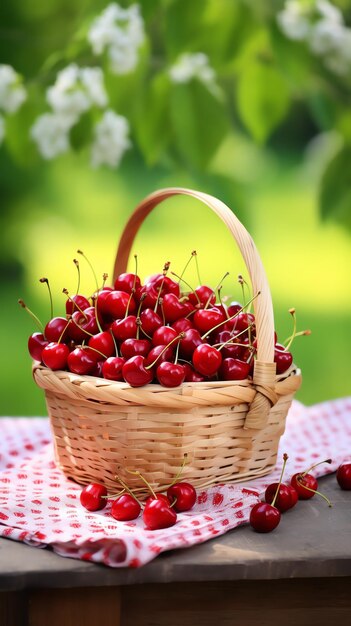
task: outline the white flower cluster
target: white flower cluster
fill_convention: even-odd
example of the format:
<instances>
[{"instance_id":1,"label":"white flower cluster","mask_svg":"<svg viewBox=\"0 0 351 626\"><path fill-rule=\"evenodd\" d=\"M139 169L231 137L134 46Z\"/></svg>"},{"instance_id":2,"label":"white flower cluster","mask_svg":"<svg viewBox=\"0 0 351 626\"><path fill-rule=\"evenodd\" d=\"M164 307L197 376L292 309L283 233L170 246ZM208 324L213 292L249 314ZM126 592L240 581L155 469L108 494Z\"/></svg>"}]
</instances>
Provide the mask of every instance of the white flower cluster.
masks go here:
<instances>
[{"instance_id":1,"label":"white flower cluster","mask_svg":"<svg viewBox=\"0 0 351 626\"><path fill-rule=\"evenodd\" d=\"M325 65L336 74L343 75L350 73L351 65L351 29L346 26L341 11L327 0L317 0L313 3L302 0L287 0L283 10L278 14L277 19L280 29L289 39L305 41L313 53L323 58Z\"/></svg>"},{"instance_id":2,"label":"white flower cluster","mask_svg":"<svg viewBox=\"0 0 351 626\"><path fill-rule=\"evenodd\" d=\"M26 91L22 84L20 75L10 66L3 63L0 67L0 112L7 114L15 113L21 106L26 99L27 96ZM3 115L0 114L0 145L5 137L5 121Z\"/></svg>"},{"instance_id":3,"label":"white flower cluster","mask_svg":"<svg viewBox=\"0 0 351 626\"><path fill-rule=\"evenodd\" d=\"M81 115L89 110L94 106L105 108L109 101L104 87L102 70L98 68L80 68L74 63L59 72L55 84L48 89L46 95L48 103L51 107L51 111L38 117L31 129L31 137L36 142L40 154L46 159L52 159L61 154L68 152L70 148L70 141L69 134L72 128L79 120ZM92 147L92 164L96 166L104 164L114 167L118 165L124 152L130 145L127 137L129 129L128 120L110 111L105 111L100 122L94 127L94 141Z\"/></svg>"},{"instance_id":4,"label":"white flower cluster","mask_svg":"<svg viewBox=\"0 0 351 626\"><path fill-rule=\"evenodd\" d=\"M198 53L183 53L176 62L170 69L169 73L172 81L175 83L188 83L195 78L207 85L212 85L215 80L215 71L210 67L208 58L206 54L200 52Z\"/></svg>"},{"instance_id":5,"label":"white flower cluster","mask_svg":"<svg viewBox=\"0 0 351 626\"><path fill-rule=\"evenodd\" d=\"M121 7L116 3L112 3L94 20L88 34L88 40L92 47L94 54L100 55L106 50L110 63L111 71L116 74L126 74L133 71L137 64L138 60L138 50L144 39L144 26L142 17L138 5L132 5L125 9Z\"/></svg>"}]
</instances>

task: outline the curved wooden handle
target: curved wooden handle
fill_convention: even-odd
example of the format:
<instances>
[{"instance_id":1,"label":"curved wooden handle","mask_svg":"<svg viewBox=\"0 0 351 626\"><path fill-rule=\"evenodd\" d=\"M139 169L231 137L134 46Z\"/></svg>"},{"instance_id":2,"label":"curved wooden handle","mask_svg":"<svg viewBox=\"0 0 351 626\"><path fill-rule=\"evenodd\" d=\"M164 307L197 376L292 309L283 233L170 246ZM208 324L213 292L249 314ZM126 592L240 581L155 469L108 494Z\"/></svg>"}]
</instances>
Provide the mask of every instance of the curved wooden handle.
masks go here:
<instances>
[{"instance_id":1,"label":"curved wooden handle","mask_svg":"<svg viewBox=\"0 0 351 626\"><path fill-rule=\"evenodd\" d=\"M276 395L274 391L276 367L274 361L274 321L272 301L268 281L257 249L251 237L243 225L233 213L223 202L208 194L185 188L162 188L146 197L136 208L126 225L121 237L117 253L114 269L114 280L118 275L126 270L131 249L136 235L144 220L153 209L157 205L168 198L177 195L186 195L198 199L214 211L226 225L234 238L241 252L251 279L253 294L260 293L253 303L255 313L257 337L257 359L255 363L254 376L253 380L258 392L247 416L245 427L250 428L262 428L266 423L269 410L272 404L276 402Z\"/></svg>"}]
</instances>

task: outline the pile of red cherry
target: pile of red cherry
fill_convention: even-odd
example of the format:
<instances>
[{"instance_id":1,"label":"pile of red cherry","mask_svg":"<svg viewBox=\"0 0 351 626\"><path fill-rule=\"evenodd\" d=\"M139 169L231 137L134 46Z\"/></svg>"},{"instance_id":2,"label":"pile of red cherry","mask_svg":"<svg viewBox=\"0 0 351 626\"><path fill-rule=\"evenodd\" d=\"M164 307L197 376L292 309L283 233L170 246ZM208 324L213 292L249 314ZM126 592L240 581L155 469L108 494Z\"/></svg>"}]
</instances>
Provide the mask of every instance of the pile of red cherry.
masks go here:
<instances>
[{"instance_id":1,"label":"pile of red cherry","mask_svg":"<svg viewBox=\"0 0 351 626\"><path fill-rule=\"evenodd\" d=\"M270 484L265 491L265 502L260 502L253 506L250 513L250 524L255 531L265 533L270 532L276 528L280 522L282 513L294 507L298 500L309 500L317 494L327 501L330 508L332 505L328 498L317 490L318 483L315 477L309 473L312 469L321 463L331 463L331 459L317 463L304 472L296 473L291 477L290 484L282 484L282 479L288 457L285 453L282 457L284 461L279 482ZM343 490L351 490L351 463L344 463L339 466L336 474L336 478L339 485Z\"/></svg>"},{"instance_id":2,"label":"pile of red cherry","mask_svg":"<svg viewBox=\"0 0 351 626\"><path fill-rule=\"evenodd\" d=\"M47 324L29 337L28 348L33 359L39 361L52 370L68 370L76 374L97 376L116 381L124 381L135 387L155 382L167 387L175 387L184 382L199 382L209 380L244 380L252 375L257 345L254 314L248 312L250 303L258 294L243 306L237 302L232 302L227 306L220 297L220 288L215 290L203 284L193 290L181 291L180 283L168 276L169 266L167 262L162 273L150 276L143 285L137 273L123 273L116 278L113 287L97 287L93 295L89 298L77 293L71 297L66 290L66 316L52 317ZM278 343L275 335L275 360L278 374L283 374L292 364L293 358L289 349L291 340L286 347ZM44 278L40 282L46 282L50 290L48 280ZM18 302L29 311L23 301Z\"/></svg>"},{"instance_id":3,"label":"pile of red cherry","mask_svg":"<svg viewBox=\"0 0 351 626\"><path fill-rule=\"evenodd\" d=\"M112 503L111 514L117 521L131 521L139 517L141 510L145 527L150 530L157 530L173 526L177 521L177 513L188 511L192 509L196 501L196 490L189 482L173 482L168 488L166 494L156 493L139 472L131 472L140 476L148 486L151 495L146 499L145 503L141 502L125 483L119 479L122 489L121 493ZM84 487L80 495L80 503L89 511L95 511L103 509L111 498L108 494L106 487L97 483L93 483Z\"/></svg>"}]
</instances>

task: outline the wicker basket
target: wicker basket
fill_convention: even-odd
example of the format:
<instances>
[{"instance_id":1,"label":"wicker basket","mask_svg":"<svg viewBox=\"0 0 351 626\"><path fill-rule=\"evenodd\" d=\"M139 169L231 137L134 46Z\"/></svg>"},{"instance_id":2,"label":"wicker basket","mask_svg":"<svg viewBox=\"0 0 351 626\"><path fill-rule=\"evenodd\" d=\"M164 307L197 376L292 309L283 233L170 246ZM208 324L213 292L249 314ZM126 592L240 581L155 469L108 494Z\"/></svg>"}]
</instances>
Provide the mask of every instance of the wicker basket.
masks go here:
<instances>
[{"instance_id":1,"label":"wicker basket","mask_svg":"<svg viewBox=\"0 0 351 626\"><path fill-rule=\"evenodd\" d=\"M228 481L241 481L269 473L275 464L279 440L285 428L285 419L294 394L301 384L301 374L294 365L281 377L277 377L274 360L274 325L272 303L268 283L259 255L250 235L228 207L216 198L201 192L180 188L169 188L152 193L136 208L124 230L117 253L113 277L126 270L130 250L140 225L156 205L174 195L183 194L197 198L213 210L225 223L239 246L250 276L254 293L261 292L254 302L258 348L254 370L253 381L184 383L176 388L168 389L154 383L140 388L132 388L126 383L115 382L89 376L78 376L66 371L52 371L34 362L33 371L35 382L45 390L47 405L53 431L56 456L60 467L67 476L82 484L94 481L104 482L112 490L116 487L116 473L133 488L144 487L138 477L131 476L126 470L139 470L157 490L161 490L171 482L179 469L186 452L188 461L182 474L183 480L189 480L197 487Z\"/></svg>"}]
</instances>

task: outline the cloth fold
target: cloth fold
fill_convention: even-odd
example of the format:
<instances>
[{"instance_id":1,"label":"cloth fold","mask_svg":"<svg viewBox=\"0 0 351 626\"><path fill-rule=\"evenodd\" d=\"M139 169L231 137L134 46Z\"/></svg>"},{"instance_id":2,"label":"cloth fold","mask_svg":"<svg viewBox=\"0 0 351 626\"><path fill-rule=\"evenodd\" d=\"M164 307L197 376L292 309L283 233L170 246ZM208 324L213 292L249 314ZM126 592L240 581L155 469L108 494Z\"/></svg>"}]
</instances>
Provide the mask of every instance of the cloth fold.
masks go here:
<instances>
[{"instance_id":1,"label":"cloth fold","mask_svg":"<svg viewBox=\"0 0 351 626\"><path fill-rule=\"evenodd\" d=\"M81 506L79 499L81 487L66 478L55 463L49 422L48 418L2 418L0 445L0 535L40 547L50 545L55 552L63 556L102 563L112 567L138 567L150 561L163 551L186 547L203 542L248 522L251 508L261 497L267 485L277 480L281 471L283 452L289 455L285 479L285 483L294 472L307 470L313 464L328 458L332 458L332 463L319 465L313 472L316 477L335 471L341 462L351 459L351 397L306 407L294 400L288 416L286 430L280 442L277 466L268 476L246 482L212 486L198 491L196 506L191 511L179 514L176 525L168 529L149 531L144 528L142 517L132 522L118 522L110 515L111 503L102 511L90 513Z\"/></svg>"}]
</instances>

